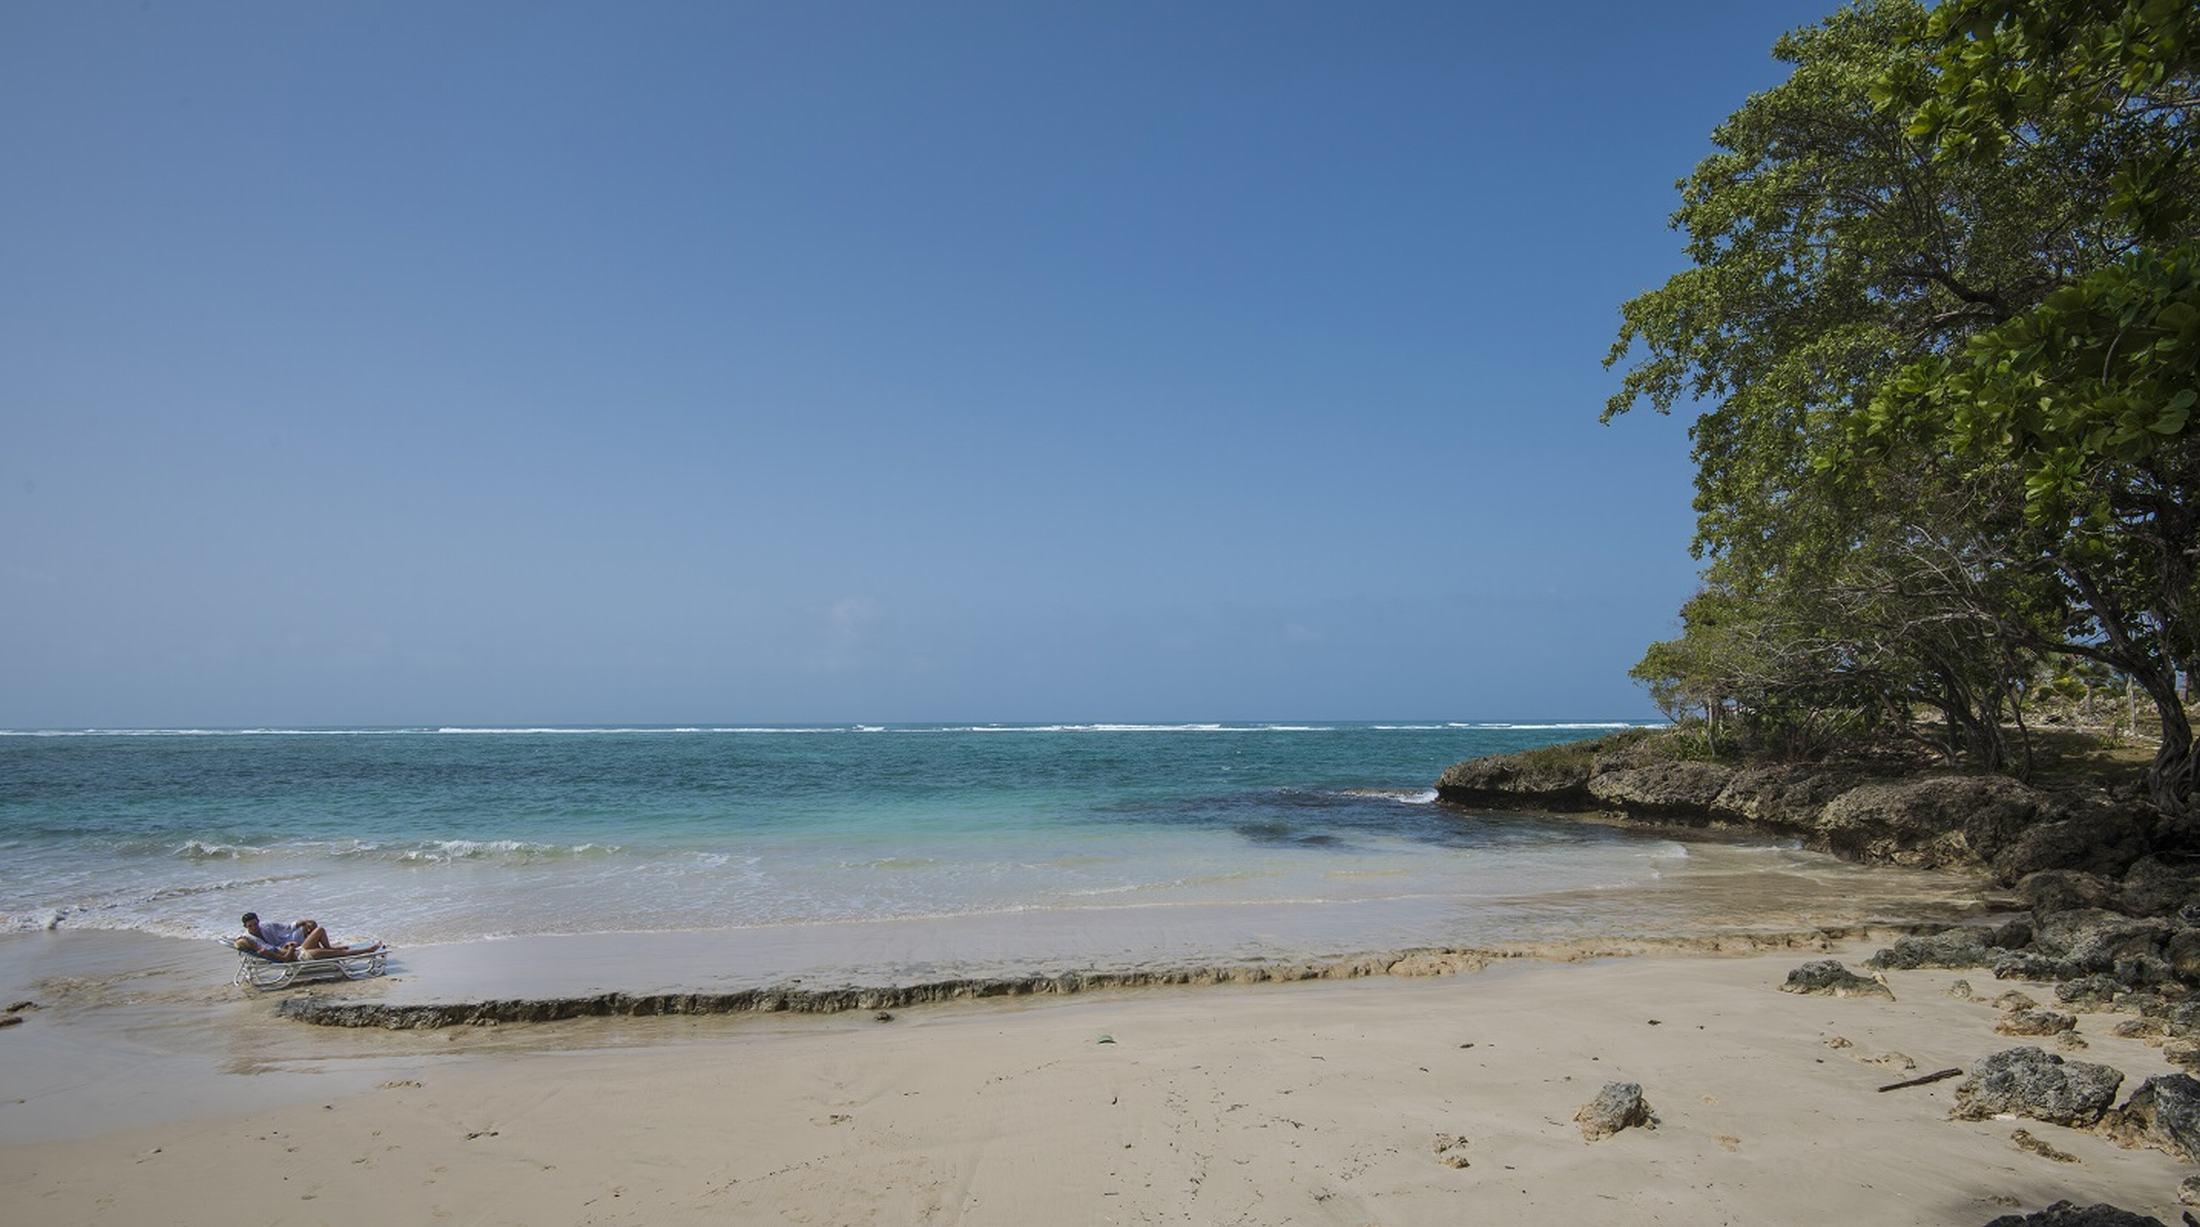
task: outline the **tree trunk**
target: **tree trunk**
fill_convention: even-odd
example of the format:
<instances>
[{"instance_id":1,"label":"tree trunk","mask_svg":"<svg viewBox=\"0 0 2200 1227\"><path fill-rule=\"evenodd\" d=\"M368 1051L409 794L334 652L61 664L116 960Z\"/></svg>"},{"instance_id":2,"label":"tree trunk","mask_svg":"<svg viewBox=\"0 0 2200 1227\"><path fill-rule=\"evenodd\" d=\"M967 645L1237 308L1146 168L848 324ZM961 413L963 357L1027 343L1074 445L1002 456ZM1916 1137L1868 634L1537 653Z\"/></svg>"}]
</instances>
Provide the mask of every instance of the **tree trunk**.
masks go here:
<instances>
[{"instance_id":1,"label":"tree trunk","mask_svg":"<svg viewBox=\"0 0 2200 1227\"><path fill-rule=\"evenodd\" d=\"M2190 818L2200 811L2200 761L2195 758L2191 725L2172 674L2165 676L2151 674L2143 680L2150 697L2154 700L2161 724L2159 747L2147 775L2149 796L2165 815Z\"/></svg>"}]
</instances>

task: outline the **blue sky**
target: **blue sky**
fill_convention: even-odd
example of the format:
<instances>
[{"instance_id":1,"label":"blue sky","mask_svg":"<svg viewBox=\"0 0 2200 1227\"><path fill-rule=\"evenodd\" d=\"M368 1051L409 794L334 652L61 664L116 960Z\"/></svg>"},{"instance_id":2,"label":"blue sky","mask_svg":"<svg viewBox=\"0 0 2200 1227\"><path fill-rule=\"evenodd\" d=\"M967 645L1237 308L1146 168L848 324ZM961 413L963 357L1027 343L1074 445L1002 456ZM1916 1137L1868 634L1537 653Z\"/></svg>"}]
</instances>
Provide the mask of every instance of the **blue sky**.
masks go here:
<instances>
[{"instance_id":1,"label":"blue sky","mask_svg":"<svg viewBox=\"0 0 2200 1227\"><path fill-rule=\"evenodd\" d=\"M12 4L0 10L0 535L0 725L1633 716L1649 706L1624 673L1693 587L1685 421L1644 415L1598 426L1618 302L1679 268L1673 190L1726 112L1779 77L1770 42L1826 5L1743 2L1682 5L570 5Z\"/></svg>"}]
</instances>

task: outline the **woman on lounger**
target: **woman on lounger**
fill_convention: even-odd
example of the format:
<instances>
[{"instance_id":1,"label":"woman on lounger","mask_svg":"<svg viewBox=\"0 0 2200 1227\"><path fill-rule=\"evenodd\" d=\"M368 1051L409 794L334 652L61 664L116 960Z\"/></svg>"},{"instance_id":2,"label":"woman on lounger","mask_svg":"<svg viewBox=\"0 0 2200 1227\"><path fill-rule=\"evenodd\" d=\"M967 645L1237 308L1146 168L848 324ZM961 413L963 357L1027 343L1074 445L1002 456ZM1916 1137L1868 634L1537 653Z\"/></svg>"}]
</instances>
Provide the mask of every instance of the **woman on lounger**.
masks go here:
<instances>
[{"instance_id":1,"label":"woman on lounger","mask_svg":"<svg viewBox=\"0 0 2200 1227\"><path fill-rule=\"evenodd\" d=\"M239 951L248 951L275 961L284 962L342 957L370 953L381 948L381 943L358 947L333 945L324 928L315 920L303 919L288 925L281 922L262 922L254 912L246 912L242 918L246 936L238 938L234 944Z\"/></svg>"}]
</instances>

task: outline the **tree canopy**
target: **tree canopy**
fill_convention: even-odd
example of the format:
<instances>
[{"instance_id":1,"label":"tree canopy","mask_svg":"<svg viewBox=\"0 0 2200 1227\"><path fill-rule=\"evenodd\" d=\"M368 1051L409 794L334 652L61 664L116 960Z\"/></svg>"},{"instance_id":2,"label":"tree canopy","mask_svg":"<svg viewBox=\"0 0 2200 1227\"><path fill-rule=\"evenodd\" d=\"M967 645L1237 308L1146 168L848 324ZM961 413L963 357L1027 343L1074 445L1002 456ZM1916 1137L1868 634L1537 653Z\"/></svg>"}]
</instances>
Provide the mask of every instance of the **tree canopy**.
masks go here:
<instances>
[{"instance_id":1,"label":"tree canopy","mask_svg":"<svg viewBox=\"0 0 2200 1227\"><path fill-rule=\"evenodd\" d=\"M1768 737L1789 737L1805 716L1910 734L1912 710L1937 710L1944 747L1994 769L2023 767L2004 734L2056 659L2080 659L2117 670L2153 700L2163 733L2151 780L2156 803L2181 814L2195 808L2193 739L2178 678L2200 660L2200 411L2200 173L2191 120L2200 103L2200 9L2152 0L1947 0L1930 12L1913 0L1855 3L1775 44L1789 79L1751 98L1711 135L1715 149L1679 187L1689 268L1627 303L1607 364L1625 368L1604 415L1695 405L1697 553L1706 560L1705 591L1684 614L1682 639L1654 648L1637 671L1658 695Z\"/></svg>"}]
</instances>

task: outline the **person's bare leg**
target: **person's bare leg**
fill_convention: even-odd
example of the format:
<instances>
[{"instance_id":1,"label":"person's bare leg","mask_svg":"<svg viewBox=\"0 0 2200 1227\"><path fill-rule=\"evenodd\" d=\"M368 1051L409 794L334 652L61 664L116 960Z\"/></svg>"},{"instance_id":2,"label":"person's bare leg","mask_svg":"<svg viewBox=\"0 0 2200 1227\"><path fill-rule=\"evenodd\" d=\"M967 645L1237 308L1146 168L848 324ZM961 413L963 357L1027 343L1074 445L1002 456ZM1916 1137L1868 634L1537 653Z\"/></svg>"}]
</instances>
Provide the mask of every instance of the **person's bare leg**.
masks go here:
<instances>
[{"instance_id":1,"label":"person's bare leg","mask_svg":"<svg viewBox=\"0 0 2200 1227\"><path fill-rule=\"evenodd\" d=\"M339 958L372 953L383 948L383 943L358 946L338 946L325 944L325 933L323 933L324 945L314 948L300 950L297 956L303 959L316 959Z\"/></svg>"},{"instance_id":2,"label":"person's bare leg","mask_svg":"<svg viewBox=\"0 0 2200 1227\"><path fill-rule=\"evenodd\" d=\"M304 934L299 943L302 950L310 951L334 948L325 928L315 925L309 929L304 930Z\"/></svg>"}]
</instances>

